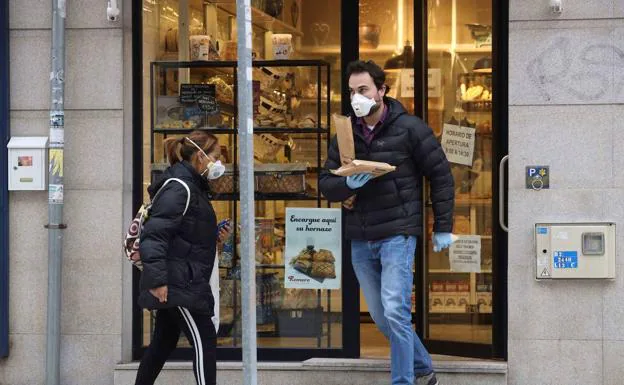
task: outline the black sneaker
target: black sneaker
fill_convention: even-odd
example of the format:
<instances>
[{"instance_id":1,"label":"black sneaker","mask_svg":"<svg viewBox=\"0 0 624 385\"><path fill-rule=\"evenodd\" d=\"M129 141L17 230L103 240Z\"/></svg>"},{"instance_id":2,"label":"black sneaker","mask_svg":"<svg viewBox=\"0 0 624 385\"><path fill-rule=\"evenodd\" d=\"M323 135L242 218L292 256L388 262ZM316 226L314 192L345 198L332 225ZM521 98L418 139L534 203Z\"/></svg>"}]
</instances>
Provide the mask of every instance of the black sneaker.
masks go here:
<instances>
[{"instance_id":1,"label":"black sneaker","mask_svg":"<svg viewBox=\"0 0 624 385\"><path fill-rule=\"evenodd\" d=\"M417 377L415 381L415 385L439 385L439 381L438 383L435 373L436 372L430 372L432 373L423 376Z\"/></svg>"}]
</instances>

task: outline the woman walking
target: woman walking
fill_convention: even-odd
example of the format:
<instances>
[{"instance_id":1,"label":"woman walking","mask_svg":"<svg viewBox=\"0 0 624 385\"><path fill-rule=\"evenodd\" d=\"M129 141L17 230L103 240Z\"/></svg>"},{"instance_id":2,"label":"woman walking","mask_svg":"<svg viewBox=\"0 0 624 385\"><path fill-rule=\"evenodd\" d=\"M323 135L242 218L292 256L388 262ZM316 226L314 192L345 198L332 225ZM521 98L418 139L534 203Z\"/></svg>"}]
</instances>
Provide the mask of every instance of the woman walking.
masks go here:
<instances>
[{"instance_id":1,"label":"woman walking","mask_svg":"<svg viewBox=\"0 0 624 385\"><path fill-rule=\"evenodd\" d=\"M140 283L139 306L148 309L157 309L153 337L141 361L136 378L135 385L153 385L169 355L175 349L181 331L185 334L195 352L193 364L194 374L198 385L216 385L216 329L212 320L216 306L209 282L213 268L217 262L215 258L218 239L225 237L230 230L228 225L218 234L216 216L210 201L208 179L215 179L223 175L224 169L219 160L220 148L216 136L200 131L195 131L183 138L170 138L165 141L165 147L170 165L160 180L150 186L148 191L153 201L149 219L145 222L140 241L140 257L144 266Z\"/></svg>"}]
</instances>

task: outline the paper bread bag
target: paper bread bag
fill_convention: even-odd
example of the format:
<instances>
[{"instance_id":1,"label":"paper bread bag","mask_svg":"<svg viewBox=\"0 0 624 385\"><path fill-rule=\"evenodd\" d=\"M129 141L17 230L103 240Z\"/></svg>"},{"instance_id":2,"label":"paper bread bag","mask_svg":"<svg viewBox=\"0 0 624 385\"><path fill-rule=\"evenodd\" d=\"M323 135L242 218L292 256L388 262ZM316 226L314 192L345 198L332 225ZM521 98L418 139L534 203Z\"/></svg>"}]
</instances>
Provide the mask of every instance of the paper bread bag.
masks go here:
<instances>
[{"instance_id":1,"label":"paper bread bag","mask_svg":"<svg viewBox=\"0 0 624 385\"><path fill-rule=\"evenodd\" d=\"M353 134L351 118L333 113L332 116L333 122L336 129L339 151L340 155L341 165L346 165L355 159L355 154Z\"/></svg>"},{"instance_id":2,"label":"paper bread bag","mask_svg":"<svg viewBox=\"0 0 624 385\"><path fill-rule=\"evenodd\" d=\"M336 114L332 114L333 122L336 128L337 137L341 163L341 167L336 170L330 170L333 174L341 176L347 176L359 173L370 173L375 177L383 175L396 169L397 168L386 163L370 161L360 160L355 159L355 154L353 132L351 118Z\"/></svg>"}]
</instances>

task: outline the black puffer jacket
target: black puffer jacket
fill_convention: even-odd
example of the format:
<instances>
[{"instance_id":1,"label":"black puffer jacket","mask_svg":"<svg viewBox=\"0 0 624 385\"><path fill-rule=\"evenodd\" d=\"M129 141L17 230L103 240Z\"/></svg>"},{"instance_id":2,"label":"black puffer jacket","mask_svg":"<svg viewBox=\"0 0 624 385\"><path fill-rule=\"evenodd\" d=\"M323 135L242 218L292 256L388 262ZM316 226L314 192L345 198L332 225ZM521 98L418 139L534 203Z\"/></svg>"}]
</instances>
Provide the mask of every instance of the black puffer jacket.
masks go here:
<instances>
[{"instance_id":1,"label":"black puffer jacket","mask_svg":"<svg viewBox=\"0 0 624 385\"><path fill-rule=\"evenodd\" d=\"M328 170L340 168L339 150L336 137L331 142L326 163L320 179L320 190L329 201L342 201L357 193L354 209L347 212L346 237L353 240L377 240L396 235L418 235L422 233L423 220L422 205L422 177L427 177L431 183L431 198L435 217L434 232L451 232L454 206L454 183L449 164L441 147L430 128L420 119L408 114L399 102L391 98L383 98L389 112L382 126L376 129L374 138L369 147L353 118L354 140L356 159L385 162L397 167L395 171L371 180L358 190L351 190L346 184L346 178L333 175Z\"/></svg>"},{"instance_id":2,"label":"black puffer jacket","mask_svg":"<svg viewBox=\"0 0 624 385\"><path fill-rule=\"evenodd\" d=\"M160 180L149 187L148 192L152 198L168 178L178 178L186 182L191 192L191 198L187 213L183 216L188 194L184 186L176 181L169 182L154 200L149 219L145 222L140 241L140 253L144 268L141 277L140 286L139 305L144 308L153 309L180 306L205 314L214 315L214 301L209 282L215 260L217 237L217 229L216 216L210 201L209 188L206 179L199 175L189 163L183 161L168 168ZM168 284L168 301L161 304L148 290Z\"/></svg>"}]
</instances>

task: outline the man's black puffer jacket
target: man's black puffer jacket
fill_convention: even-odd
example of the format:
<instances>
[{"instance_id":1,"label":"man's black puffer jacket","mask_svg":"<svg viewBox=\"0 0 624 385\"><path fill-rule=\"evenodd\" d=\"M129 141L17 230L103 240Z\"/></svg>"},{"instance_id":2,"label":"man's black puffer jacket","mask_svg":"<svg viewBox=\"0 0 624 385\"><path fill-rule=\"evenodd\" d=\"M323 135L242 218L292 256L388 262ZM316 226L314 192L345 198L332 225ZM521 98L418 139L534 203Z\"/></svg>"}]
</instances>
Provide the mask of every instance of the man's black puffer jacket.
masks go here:
<instances>
[{"instance_id":1,"label":"man's black puffer jacket","mask_svg":"<svg viewBox=\"0 0 624 385\"><path fill-rule=\"evenodd\" d=\"M384 162L396 166L396 170L378 178L373 179L357 190L351 190L346 184L346 177L335 176L328 171L340 167L339 150L336 137L331 142L327 160L320 178L320 190L329 201L344 201L356 192L357 196L353 210L347 211L346 238L354 240L377 240L396 235L421 235L423 223L422 202L422 176L427 177L431 183L431 197L435 219L434 232L452 232L454 197L454 183L449 164L441 147L430 128L420 119L407 113L402 105L396 100L387 97L383 99L389 111L382 126L377 128L369 147L353 118L352 122L356 159Z\"/></svg>"},{"instance_id":2,"label":"man's black puffer jacket","mask_svg":"<svg viewBox=\"0 0 624 385\"><path fill-rule=\"evenodd\" d=\"M217 237L217 229L216 216L210 201L208 182L187 162L183 161L175 164L167 169L160 180L149 187L148 192L152 198L168 178L178 178L186 182L191 192L191 198L187 212L183 217L188 195L187 191L181 183L173 180L166 185L153 202L150 215L141 234L140 245L140 253L144 268L141 277L140 286L139 305L144 308L153 309L181 306L203 314L214 315L214 301L209 282L215 261ZM168 285L168 299L166 303L160 303L148 290L163 285Z\"/></svg>"}]
</instances>

